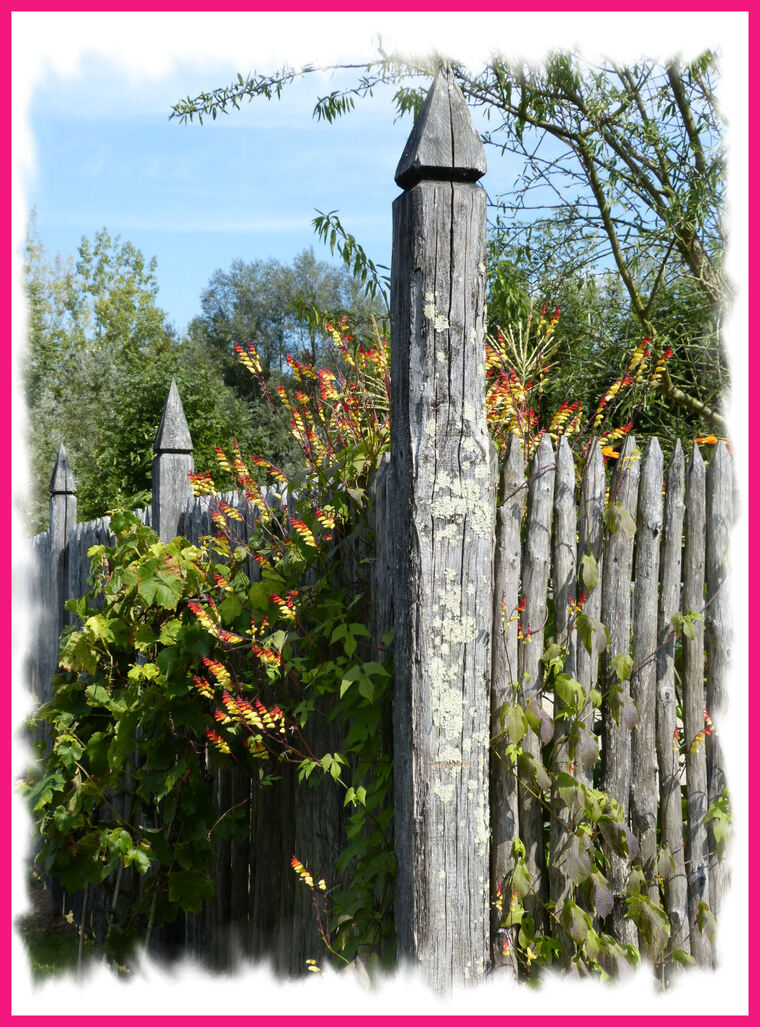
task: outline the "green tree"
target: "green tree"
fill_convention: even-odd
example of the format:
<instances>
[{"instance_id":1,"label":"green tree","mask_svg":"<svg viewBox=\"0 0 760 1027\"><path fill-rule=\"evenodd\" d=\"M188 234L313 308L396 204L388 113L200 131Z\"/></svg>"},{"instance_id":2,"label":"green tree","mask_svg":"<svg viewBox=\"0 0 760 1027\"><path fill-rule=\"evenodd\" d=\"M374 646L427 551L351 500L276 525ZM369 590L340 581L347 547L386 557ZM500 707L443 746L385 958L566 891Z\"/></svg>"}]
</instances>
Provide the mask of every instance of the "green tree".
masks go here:
<instances>
[{"instance_id":1,"label":"green tree","mask_svg":"<svg viewBox=\"0 0 760 1027\"><path fill-rule=\"evenodd\" d=\"M226 381L242 392L248 392L248 382L235 355L234 346L253 341L260 355L265 374L286 370L286 357L289 352L300 359L307 358L317 362L323 332L307 314L316 309L335 316L351 310L353 323L368 318L375 309L363 291L362 283L342 268L317 259L310 247L298 254L290 266L274 259L250 261L234 260L228 270L216 269L201 297L201 314L190 323L188 333L193 343L212 352L224 367Z\"/></svg>"},{"instance_id":2,"label":"green tree","mask_svg":"<svg viewBox=\"0 0 760 1027\"><path fill-rule=\"evenodd\" d=\"M255 427L255 450L291 475L303 469L303 458L290 430L290 422L278 402L273 410L238 360L234 347L253 342L260 356L265 382L270 392L292 381L287 356L317 364L325 354L325 320L339 321L342 314L350 312L353 326L366 327L370 317L382 309L366 293L361 279L344 268L317 259L311 247L298 254L290 265L275 259L250 261L234 260L228 270L216 269L201 297L201 314L193 319L188 328L188 346L200 361L211 361L220 369L226 385L246 404L250 421Z\"/></svg>"},{"instance_id":3,"label":"green tree","mask_svg":"<svg viewBox=\"0 0 760 1027\"><path fill-rule=\"evenodd\" d=\"M492 258L520 271L526 293L536 297L549 295L570 277L613 271L621 282L626 312L637 322L639 336L659 336L662 347L679 339L690 355L662 376L661 391L668 400L724 430L726 424L718 409L726 373L719 351L720 318L731 293L723 273L724 146L716 97L717 61L708 51L689 64L643 60L625 66L608 59L593 66L573 52L556 52L540 67L495 57L475 74L452 62L453 70L469 104L481 112L484 143L519 158L522 168L513 191L493 198ZM331 122L386 83L395 86L394 103L399 114L418 111L440 58L404 59L380 51L355 81L316 99L314 116ZM321 69L309 64L301 69L285 68L275 74L242 76L232 85L176 103L171 114L182 122L214 116L253 98L278 96L290 82ZM720 372L696 375L693 369L707 366ZM689 317L685 322L683 300L688 298Z\"/></svg>"},{"instance_id":4,"label":"green tree","mask_svg":"<svg viewBox=\"0 0 760 1027\"><path fill-rule=\"evenodd\" d=\"M179 341L157 302L156 260L147 261L132 244L110 236L104 228L92 241L84 237L76 257L49 259L31 221L26 247L25 271L29 316L24 381L29 417L30 494L28 515L30 532L45 530L47 522L48 488L58 446L65 442L77 482L79 520L93 518L151 488L152 445L172 377L177 380L200 467L212 462L215 445L224 442L235 425L241 445L249 447L257 444L248 407L225 384L211 354L201 355Z\"/></svg>"}]
</instances>

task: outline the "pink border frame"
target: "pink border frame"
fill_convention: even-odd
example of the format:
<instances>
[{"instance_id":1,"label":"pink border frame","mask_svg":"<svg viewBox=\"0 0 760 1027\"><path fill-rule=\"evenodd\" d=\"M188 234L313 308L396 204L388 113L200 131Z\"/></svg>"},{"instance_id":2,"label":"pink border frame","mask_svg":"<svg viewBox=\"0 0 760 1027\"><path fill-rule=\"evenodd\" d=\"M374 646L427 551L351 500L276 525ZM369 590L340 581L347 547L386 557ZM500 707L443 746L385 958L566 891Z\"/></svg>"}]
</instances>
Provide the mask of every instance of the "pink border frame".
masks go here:
<instances>
[{"instance_id":1,"label":"pink border frame","mask_svg":"<svg viewBox=\"0 0 760 1027\"><path fill-rule=\"evenodd\" d=\"M671 2L665 7L654 2L566 3L556 1L539 7L542 12L697 12L747 12L749 16L749 129L752 142L757 122L759 72L753 69L751 57L759 52L755 42L757 33L751 17L751 0L744 3ZM255 3L231 3L227 1L217 13L258 10L279 11L415 11L537 11L531 5L477 0L474 4L418 1L408 7L398 3L359 4L350 2L273 4ZM35 1025L49 1022L50 1016L12 1016L11 1011L11 894L10 849L6 844L3 855L4 882L1 906L6 927L0 949L5 998L0 1017ZM109 11L105 4L84 2L68 4L43 3L26 2L10 3L6 17L6 75L5 136L8 156L11 150L11 123L9 101L11 94L12 41L11 16L14 11ZM11 480L13 458L10 452L12 413L8 392L12 378L11 342L9 318L12 297L10 247L5 252L6 335L1 345L7 397L3 409L5 447L1 458L5 481ZM671 1023L684 1021L715 1027L725 1021L737 1024L751 1019L758 1011L758 984L751 972L760 952L760 941L749 925L749 1016L647 1016L647 1021L663 1019ZM587 1015L523 1017L536 1027L549 1022L615 1023L616 1027L638 1027L641 1016ZM184 3L161 3L153 7L135 2L122 2L109 9L116 11L208 11L212 6L191 0ZM749 177L749 296L755 286L760 290L752 241L758 226L758 205L752 190L753 176ZM750 764L749 790L749 830L748 843L750 854L760 839L757 802L757 765ZM328 1025L348 1018L353 1025L408 1019L392 1015L365 1016L306 1016L309 1023ZM305 1016L226 1016L222 1019L277 1023L281 1027L300 1027ZM11 822L11 749L5 747L6 786L3 792L3 812L6 824ZM190 1021L217 1019L209 1016L163 1016L155 1018L166 1027L180 1027ZM750 535L748 550L750 582L760 569L760 548ZM756 383L760 375L760 357L753 346L750 324L749 383ZM4 171L6 182L6 239L11 235L10 162L6 160ZM760 889L750 867L748 911L757 911ZM481 1021L507 1021L507 1016L472 1017L455 1015L446 1017L447 1024ZM750 688L747 725L754 724L759 702ZM756 482L749 471L748 520L754 511ZM3 588L5 610L12 609L11 580L7 571ZM11 536L10 503L4 509L4 538L8 547ZM440 1015L408 1017L416 1023L432 1026L440 1021ZM750 593L750 616L760 614L760 601ZM56 1021L80 1023L81 1014L55 1017ZM144 1021L152 1017L118 1016L119 1022ZM9 650L11 641L10 622L5 616L6 645ZM10 568L10 552L6 552L6 568Z\"/></svg>"}]
</instances>

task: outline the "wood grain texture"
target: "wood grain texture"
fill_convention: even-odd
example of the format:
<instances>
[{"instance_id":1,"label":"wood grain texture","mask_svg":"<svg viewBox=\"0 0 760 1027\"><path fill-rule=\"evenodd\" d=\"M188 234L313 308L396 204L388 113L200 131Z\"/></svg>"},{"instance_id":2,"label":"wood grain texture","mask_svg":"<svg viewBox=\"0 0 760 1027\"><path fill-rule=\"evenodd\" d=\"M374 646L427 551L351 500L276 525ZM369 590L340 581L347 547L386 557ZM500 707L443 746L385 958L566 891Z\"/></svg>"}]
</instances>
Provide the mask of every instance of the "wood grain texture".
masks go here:
<instances>
[{"instance_id":1,"label":"wood grain texture","mask_svg":"<svg viewBox=\"0 0 760 1027\"><path fill-rule=\"evenodd\" d=\"M474 127L463 95L450 67L444 65L439 70L424 102L400 159L394 179L401 188L409 188L422 179L431 180L435 179L475 181L486 173L486 159L480 138Z\"/></svg>"},{"instance_id":2,"label":"wood grain texture","mask_svg":"<svg viewBox=\"0 0 760 1027\"><path fill-rule=\"evenodd\" d=\"M541 703L540 690L542 670L540 660L544 647L544 627L548 616L547 597L551 556L551 532L555 474L555 458L550 436L543 435L530 466L528 493L526 534L522 557L521 579L524 608L521 615L521 625L524 638L518 648L518 669L521 701L524 706L533 698ZM539 934L543 931L546 917L545 904L549 898L544 849L544 808L536 797L536 781L521 776L518 794L520 835L526 850L526 863L531 879L531 891L524 903L534 919ZM522 740L523 752L528 753L535 759L541 759L539 738L531 730Z\"/></svg>"},{"instance_id":3,"label":"wood grain texture","mask_svg":"<svg viewBox=\"0 0 760 1027\"><path fill-rule=\"evenodd\" d=\"M601 616L604 523L603 519L606 481L603 459L598 439L593 439L585 453L581 473L578 510L578 543L576 596L579 600L585 594L584 609L588 616L598 621ZM597 684L598 670L598 654L594 647L590 654L581 643L576 648L576 677L587 693ZM587 555L593 557L597 567L599 577L595 588L587 588L584 581L582 558ZM583 722L588 732L593 732L597 712L593 705L589 700L583 710ZM578 767L577 777L586 785L593 785L593 765L586 768Z\"/></svg>"},{"instance_id":4,"label":"wood grain texture","mask_svg":"<svg viewBox=\"0 0 760 1027\"><path fill-rule=\"evenodd\" d=\"M478 980L485 974L489 956L489 800L488 795L494 494L485 411L483 344L485 293L485 193L476 184L423 180L394 200L391 302L392 364L392 536L395 550L394 729L395 832L397 862L396 923L400 959L418 964L435 991L448 991L454 981Z\"/></svg>"},{"instance_id":5,"label":"wood grain texture","mask_svg":"<svg viewBox=\"0 0 760 1027\"><path fill-rule=\"evenodd\" d=\"M680 595L684 509L684 458L681 444L677 442L667 469L661 564L660 597L658 631L660 646L657 659L656 737L660 794L660 847L668 851L672 860L672 870L664 872L665 906L671 925L670 947L688 950L689 945L681 800L679 743L674 736L677 728L675 678L674 674L675 640L672 619L680 610Z\"/></svg>"},{"instance_id":6,"label":"wood grain texture","mask_svg":"<svg viewBox=\"0 0 760 1027\"><path fill-rule=\"evenodd\" d=\"M707 604L705 612L705 646L707 665L707 709L716 728L707 741L708 802L714 802L727 784L723 754L721 750L720 731L722 717L728 701L727 688L730 672L733 635L731 614L729 545L733 514L733 477L730 457L724 443L719 442L711 458L706 473L706 560ZM709 832L712 863L710 877L710 906L715 915L720 911L729 883L729 871L725 860L719 859L711 827Z\"/></svg>"},{"instance_id":7,"label":"wood grain texture","mask_svg":"<svg viewBox=\"0 0 760 1027\"><path fill-rule=\"evenodd\" d=\"M177 388L176 383L172 380L154 444L155 455L152 471L152 526L162 542L170 542L179 532L180 519L192 495L192 487L187 476L194 471L192 442Z\"/></svg>"},{"instance_id":8,"label":"wood grain texture","mask_svg":"<svg viewBox=\"0 0 760 1027\"><path fill-rule=\"evenodd\" d=\"M699 903L709 901L709 862L707 828L703 822L708 805L707 770L704 711L706 707L704 675L704 625L702 611L704 606L706 506L705 487L705 465L696 442L692 448L686 479L683 568L682 612L685 616L694 610L701 615L692 625L693 637L683 637L683 717L686 752L686 781L687 805L686 845L689 931L691 953L700 967L713 965L714 958L707 935L698 929L697 918Z\"/></svg>"},{"instance_id":9,"label":"wood grain texture","mask_svg":"<svg viewBox=\"0 0 760 1027\"><path fill-rule=\"evenodd\" d=\"M656 747L656 653L658 642L658 611L660 552L663 522L663 454L657 439L651 438L647 444L641 463L637 519L633 621L633 672L631 678L631 696L637 708L639 720L632 737L631 812L631 826L638 838L640 862L649 883L649 897L659 905L659 890L656 879L658 789ZM642 950L646 951L644 940L640 939Z\"/></svg>"},{"instance_id":10,"label":"wood grain texture","mask_svg":"<svg viewBox=\"0 0 760 1027\"><path fill-rule=\"evenodd\" d=\"M571 677L575 677L577 638L569 602L577 600L577 506L575 496L576 475L573 457L566 438L562 436L557 443L553 509L552 560L554 610L554 641L568 650L564 668ZM572 877L567 868L568 845L576 825L574 817L565 803L561 801L555 783L550 797L552 812L549 831L551 857L548 868L549 896L558 911L562 909L566 899L572 897L574 890ZM575 775L575 764L572 759L568 725L573 721L555 721L553 770ZM574 951L572 940L563 930L557 930L563 950L561 965L567 965ZM555 696L554 713L560 712L562 705Z\"/></svg>"},{"instance_id":11,"label":"wood grain texture","mask_svg":"<svg viewBox=\"0 0 760 1027\"><path fill-rule=\"evenodd\" d=\"M517 434L512 434L501 470L494 559L494 603L491 690L491 738L500 736L500 712L504 702L515 702L518 683L518 665L517 610L521 564L521 525L527 497L527 485L521 440ZM512 845L518 834L518 788L514 768L507 765L504 751L507 739L492 742L490 787L491 807L491 895L493 899L500 893L507 902L509 876L514 868ZM504 952L505 932L499 930L500 912L494 907L492 913L491 948L492 967L513 966L512 957Z\"/></svg>"},{"instance_id":12,"label":"wood grain texture","mask_svg":"<svg viewBox=\"0 0 760 1027\"><path fill-rule=\"evenodd\" d=\"M601 620L609 631L609 641L600 661L600 677L605 698L602 707L603 734L602 769L602 788L615 798L622 808L624 816L628 820L631 770L631 729L621 716L616 721L609 699L610 689L620 686L622 697L630 697L630 680L619 682L613 663L616 656L630 656L631 602L631 586L634 540L625 529L625 520L619 512L615 514L615 527L605 539L603 560ZM629 435L621 452L610 486L609 508L622 510L635 520L637 508L640 469L639 454L634 436ZM636 943L636 931L631 921L625 918L625 905L618 900L610 916L610 932L620 944ZM615 895L623 893L628 874L628 862L611 852L609 882Z\"/></svg>"}]
</instances>

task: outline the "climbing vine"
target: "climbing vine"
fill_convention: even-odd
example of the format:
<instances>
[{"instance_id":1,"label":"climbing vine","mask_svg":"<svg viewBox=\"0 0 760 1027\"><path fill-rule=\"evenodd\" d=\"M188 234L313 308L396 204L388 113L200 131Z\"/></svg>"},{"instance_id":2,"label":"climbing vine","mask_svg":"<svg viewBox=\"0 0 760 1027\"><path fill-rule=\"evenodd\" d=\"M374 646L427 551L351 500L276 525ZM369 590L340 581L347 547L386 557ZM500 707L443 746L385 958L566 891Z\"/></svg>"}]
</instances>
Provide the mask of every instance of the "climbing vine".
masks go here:
<instances>
[{"instance_id":1,"label":"climbing vine","mask_svg":"<svg viewBox=\"0 0 760 1027\"><path fill-rule=\"evenodd\" d=\"M277 782L284 764L292 764L303 788L320 778L340 789L348 813L345 846L335 867L310 871L295 853L290 866L312 894L319 934L332 961L349 962L358 954L393 962L392 695L391 635L372 637L368 581L373 552L369 481L389 443L390 382L388 345L376 324L370 337L358 339L346 319L324 326L335 359L323 368L288 357L295 388L269 394L255 347L235 347L240 358L304 451L304 471L292 480L263 456L217 450L218 469L191 475L195 495L208 497L214 533L193 544L180 537L165 545L133 513L112 513L113 546L93 546L89 594L66 604L75 621L64 633L52 698L35 716L53 742L25 783L40 838L38 862L69 891L96 884L110 895L106 953L119 961L182 911L195 912L215 893L209 866L217 843L245 836L249 821L243 805L220 810L213 800L212 775L215 765L239 767L265 787ZM532 888L521 841L515 841L510 882L493 897L505 945L520 976L531 976L540 964L557 962L609 976L640 957L633 947L623 948L600 925L619 901L658 960L690 962L686 952L667 949L669 920L634 867L624 896L613 894L606 875L612 853L635 864L638 844L612 797L554 766L551 747L559 736L568 739L571 762L591 772L598 761L598 744L586 714L607 700L615 718L633 729L637 710L623 689L588 692L566 672L566 641L549 645L543 655L543 695L553 698L553 717L539 701L504 703L498 738L504 764L554 817L561 806L572 891L560 908L548 908L549 931L542 931L524 903ZM516 431L529 457L543 433L585 440L601 434L605 460L618 459L618 449L671 354L651 356L645 339L589 417L572 401L551 412L542 410L544 382L552 370L553 338L560 316L540 317L487 340L487 422L500 453ZM583 596L572 606L570 624L589 653L606 645L606 628L585 613ZM312 726L326 712L339 731L332 752L315 748ZM224 487L235 490L259 511L252 531L243 529L240 510L223 496ZM717 836L724 838L731 814L725 798L708 812ZM595 561L587 557L582 572L589 592L599 579ZM537 757L521 745L530 731L539 737L543 753ZM612 664L619 683L631 676L629 657ZM264 468L279 492L260 486L253 468ZM626 410L627 422L613 429L609 411ZM607 530L630 530L614 512ZM688 632L689 616L673 629Z\"/></svg>"}]
</instances>

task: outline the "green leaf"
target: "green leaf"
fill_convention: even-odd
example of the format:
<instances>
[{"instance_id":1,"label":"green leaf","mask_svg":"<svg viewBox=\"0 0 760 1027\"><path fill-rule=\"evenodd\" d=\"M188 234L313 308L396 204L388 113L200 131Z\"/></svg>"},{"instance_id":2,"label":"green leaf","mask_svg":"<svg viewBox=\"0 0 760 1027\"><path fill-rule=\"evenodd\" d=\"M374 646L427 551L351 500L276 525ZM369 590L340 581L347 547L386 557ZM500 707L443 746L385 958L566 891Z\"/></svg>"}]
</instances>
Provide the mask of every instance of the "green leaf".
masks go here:
<instances>
[{"instance_id":1,"label":"green leaf","mask_svg":"<svg viewBox=\"0 0 760 1027\"><path fill-rule=\"evenodd\" d=\"M369 661L362 664L363 673L370 676L374 676L386 678L386 679L391 677L390 671L383 665L375 661Z\"/></svg>"},{"instance_id":2,"label":"green leaf","mask_svg":"<svg viewBox=\"0 0 760 1027\"><path fill-rule=\"evenodd\" d=\"M105 773L108 767L107 756L108 746L110 741L105 732L93 732L87 743L87 753L90 766L90 772L95 776Z\"/></svg>"},{"instance_id":3,"label":"green leaf","mask_svg":"<svg viewBox=\"0 0 760 1027\"><path fill-rule=\"evenodd\" d=\"M586 701L586 696L585 691L582 685L567 674L562 673L556 676L553 683L553 687L555 694L565 706L578 713L582 711Z\"/></svg>"},{"instance_id":4,"label":"green leaf","mask_svg":"<svg viewBox=\"0 0 760 1027\"><path fill-rule=\"evenodd\" d=\"M659 955L665 947L670 936L670 921L665 911L651 901L647 895L642 894L626 897L627 911L626 915L632 920L638 929L641 939L649 945L655 955Z\"/></svg>"},{"instance_id":5,"label":"green leaf","mask_svg":"<svg viewBox=\"0 0 760 1027\"><path fill-rule=\"evenodd\" d=\"M280 652L287 639L287 633L283 630L280 629L273 633L269 640L271 646Z\"/></svg>"},{"instance_id":6,"label":"green leaf","mask_svg":"<svg viewBox=\"0 0 760 1027\"><path fill-rule=\"evenodd\" d=\"M591 896L594 911L603 921L611 912L614 905L614 901L612 893L605 878L597 870L591 874L590 880Z\"/></svg>"},{"instance_id":7,"label":"green leaf","mask_svg":"<svg viewBox=\"0 0 760 1027\"><path fill-rule=\"evenodd\" d=\"M357 665L353 665L342 677L340 688L339 697L342 699L346 691L350 688L352 684L358 680L361 674L361 668Z\"/></svg>"},{"instance_id":8,"label":"green leaf","mask_svg":"<svg viewBox=\"0 0 760 1027\"><path fill-rule=\"evenodd\" d=\"M562 913L562 921L572 939L579 945L583 944L591 927L590 919L587 913L582 910L569 897L565 902Z\"/></svg>"},{"instance_id":9,"label":"green leaf","mask_svg":"<svg viewBox=\"0 0 760 1027\"><path fill-rule=\"evenodd\" d=\"M685 967L692 967L696 966L696 961L693 956L681 949L674 949L670 954L672 959L677 963Z\"/></svg>"},{"instance_id":10,"label":"green leaf","mask_svg":"<svg viewBox=\"0 0 760 1027\"><path fill-rule=\"evenodd\" d=\"M554 777L554 786L556 793L572 816L585 808L585 790L582 784L569 774L558 770Z\"/></svg>"},{"instance_id":11,"label":"green leaf","mask_svg":"<svg viewBox=\"0 0 760 1027\"><path fill-rule=\"evenodd\" d=\"M114 642L114 637L109 620L102 614L97 614L88 618L85 622L84 627L94 638L102 640L106 642Z\"/></svg>"},{"instance_id":12,"label":"green leaf","mask_svg":"<svg viewBox=\"0 0 760 1027\"><path fill-rule=\"evenodd\" d=\"M615 673L619 681L622 682L630 678L631 673L633 666L633 660L631 656L624 653L620 653L613 658L611 662L611 668Z\"/></svg>"},{"instance_id":13,"label":"green leaf","mask_svg":"<svg viewBox=\"0 0 760 1027\"><path fill-rule=\"evenodd\" d=\"M706 935L711 944L714 944L717 934L717 925L715 917L708 905L704 902L700 902L697 912L697 925L700 933Z\"/></svg>"},{"instance_id":14,"label":"green leaf","mask_svg":"<svg viewBox=\"0 0 760 1027\"><path fill-rule=\"evenodd\" d=\"M614 535L619 527L628 538L634 538L636 531L636 523L634 518L630 512L619 503L611 503L606 508L604 514L604 521L609 530Z\"/></svg>"},{"instance_id":15,"label":"green leaf","mask_svg":"<svg viewBox=\"0 0 760 1027\"><path fill-rule=\"evenodd\" d=\"M374 685L371 679L363 675L362 675L359 680L358 688L359 694L370 702L372 702L374 697Z\"/></svg>"},{"instance_id":16,"label":"green leaf","mask_svg":"<svg viewBox=\"0 0 760 1027\"><path fill-rule=\"evenodd\" d=\"M172 618L163 624L159 636L159 642L164 645L169 646L176 645L183 626L181 620L177 618Z\"/></svg>"},{"instance_id":17,"label":"green leaf","mask_svg":"<svg viewBox=\"0 0 760 1027\"><path fill-rule=\"evenodd\" d=\"M535 923L530 913L524 912L522 917L518 934L518 944L523 948L529 947L535 936Z\"/></svg>"},{"instance_id":18,"label":"green leaf","mask_svg":"<svg viewBox=\"0 0 760 1027\"><path fill-rule=\"evenodd\" d=\"M53 812L53 819L58 831L63 834L68 834L71 827L72 817L70 812L63 806L58 806Z\"/></svg>"},{"instance_id":19,"label":"green leaf","mask_svg":"<svg viewBox=\"0 0 760 1027\"><path fill-rule=\"evenodd\" d=\"M520 860L516 866L512 876L512 887L517 893L519 899L522 902L526 896L531 892L531 879L529 870L524 860Z\"/></svg>"},{"instance_id":20,"label":"green leaf","mask_svg":"<svg viewBox=\"0 0 760 1027\"><path fill-rule=\"evenodd\" d=\"M631 871L626 886L626 894L630 896L641 894L647 884L641 869L634 867Z\"/></svg>"},{"instance_id":21,"label":"green leaf","mask_svg":"<svg viewBox=\"0 0 760 1027\"><path fill-rule=\"evenodd\" d=\"M130 711L122 716L117 722L114 735L108 750L108 763L111 771L121 771L128 757L135 750L135 731L138 719L137 712Z\"/></svg>"},{"instance_id":22,"label":"green leaf","mask_svg":"<svg viewBox=\"0 0 760 1027\"><path fill-rule=\"evenodd\" d=\"M600 941L599 937L593 929L589 928L583 943L583 951L586 957L591 960L596 960L600 950Z\"/></svg>"},{"instance_id":23,"label":"green leaf","mask_svg":"<svg viewBox=\"0 0 760 1027\"><path fill-rule=\"evenodd\" d=\"M551 779L542 762L537 757L530 753L526 752L522 752L518 754L517 760L520 776L527 782L538 787L539 790L548 790L551 786Z\"/></svg>"},{"instance_id":24,"label":"green leaf","mask_svg":"<svg viewBox=\"0 0 760 1027\"><path fill-rule=\"evenodd\" d=\"M606 648L609 638L609 632L606 626L600 621L589 616L582 609L576 616L576 628L583 645L590 656L601 654Z\"/></svg>"},{"instance_id":25,"label":"green leaf","mask_svg":"<svg viewBox=\"0 0 760 1027\"><path fill-rule=\"evenodd\" d=\"M185 912L200 912L205 902L213 897L215 893L214 883L204 870L183 870L173 872L168 875L169 895L170 901L178 904Z\"/></svg>"},{"instance_id":26,"label":"green leaf","mask_svg":"<svg viewBox=\"0 0 760 1027\"><path fill-rule=\"evenodd\" d=\"M130 849L127 854L126 865L134 863L135 867L140 875L145 875L149 869L151 864L151 860L149 854L142 845Z\"/></svg>"},{"instance_id":27,"label":"green leaf","mask_svg":"<svg viewBox=\"0 0 760 1027\"><path fill-rule=\"evenodd\" d=\"M57 740L55 746L55 752L63 765L70 770L80 759L84 751L82 746L76 739L69 735L61 735Z\"/></svg>"},{"instance_id":28,"label":"green leaf","mask_svg":"<svg viewBox=\"0 0 760 1027\"><path fill-rule=\"evenodd\" d=\"M583 585L588 594L596 587L599 577L598 563L592 554L583 554L581 558L581 568Z\"/></svg>"},{"instance_id":29,"label":"green leaf","mask_svg":"<svg viewBox=\"0 0 760 1027\"><path fill-rule=\"evenodd\" d=\"M527 711L523 711L521 707L515 704L505 705L505 726L507 734L513 744L519 744L528 729L528 724L533 725L531 721L531 714ZM534 729L538 732L540 725L538 719L534 717L536 725Z\"/></svg>"},{"instance_id":30,"label":"green leaf","mask_svg":"<svg viewBox=\"0 0 760 1027\"><path fill-rule=\"evenodd\" d=\"M635 837L626 824L608 815L604 815L599 818L598 823L603 836L616 854L623 858L631 859L638 854L638 843Z\"/></svg>"},{"instance_id":31,"label":"green leaf","mask_svg":"<svg viewBox=\"0 0 760 1027\"><path fill-rule=\"evenodd\" d=\"M223 623L229 626L235 621L242 611L243 607L239 599L234 595L229 595L222 601L218 607Z\"/></svg>"},{"instance_id":32,"label":"green leaf","mask_svg":"<svg viewBox=\"0 0 760 1027\"><path fill-rule=\"evenodd\" d=\"M32 786L26 794L27 800L31 806L33 811L38 811L45 808L51 801L55 793L63 789L65 782L63 776L58 770L43 777L36 784Z\"/></svg>"},{"instance_id":33,"label":"green leaf","mask_svg":"<svg viewBox=\"0 0 760 1027\"><path fill-rule=\"evenodd\" d=\"M183 590L183 580L176 575L161 572L153 576L140 581L138 588L141 599L149 606L155 605L165 609L175 609Z\"/></svg>"},{"instance_id":34,"label":"green leaf","mask_svg":"<svg viewBox=\"0 0 760 1027\"><path fill-rule=\"evenodd\" d=\"M555 642L550 642L540 658L544 665L548 667L553 661L564 661L566 653L564 649Z\"/></svg>"},{"instance_id":35,"label":"green leaf","mask_svg":"<svg viewBox=\"0 0 760 1027\"><path fill-rule=\"evenodd\" d=\"M92 706L109 707L111 702L111 697L109 691L102 685L90 685L85 689L85 693L88 703Z\"/></svg>"}]
</instances>

